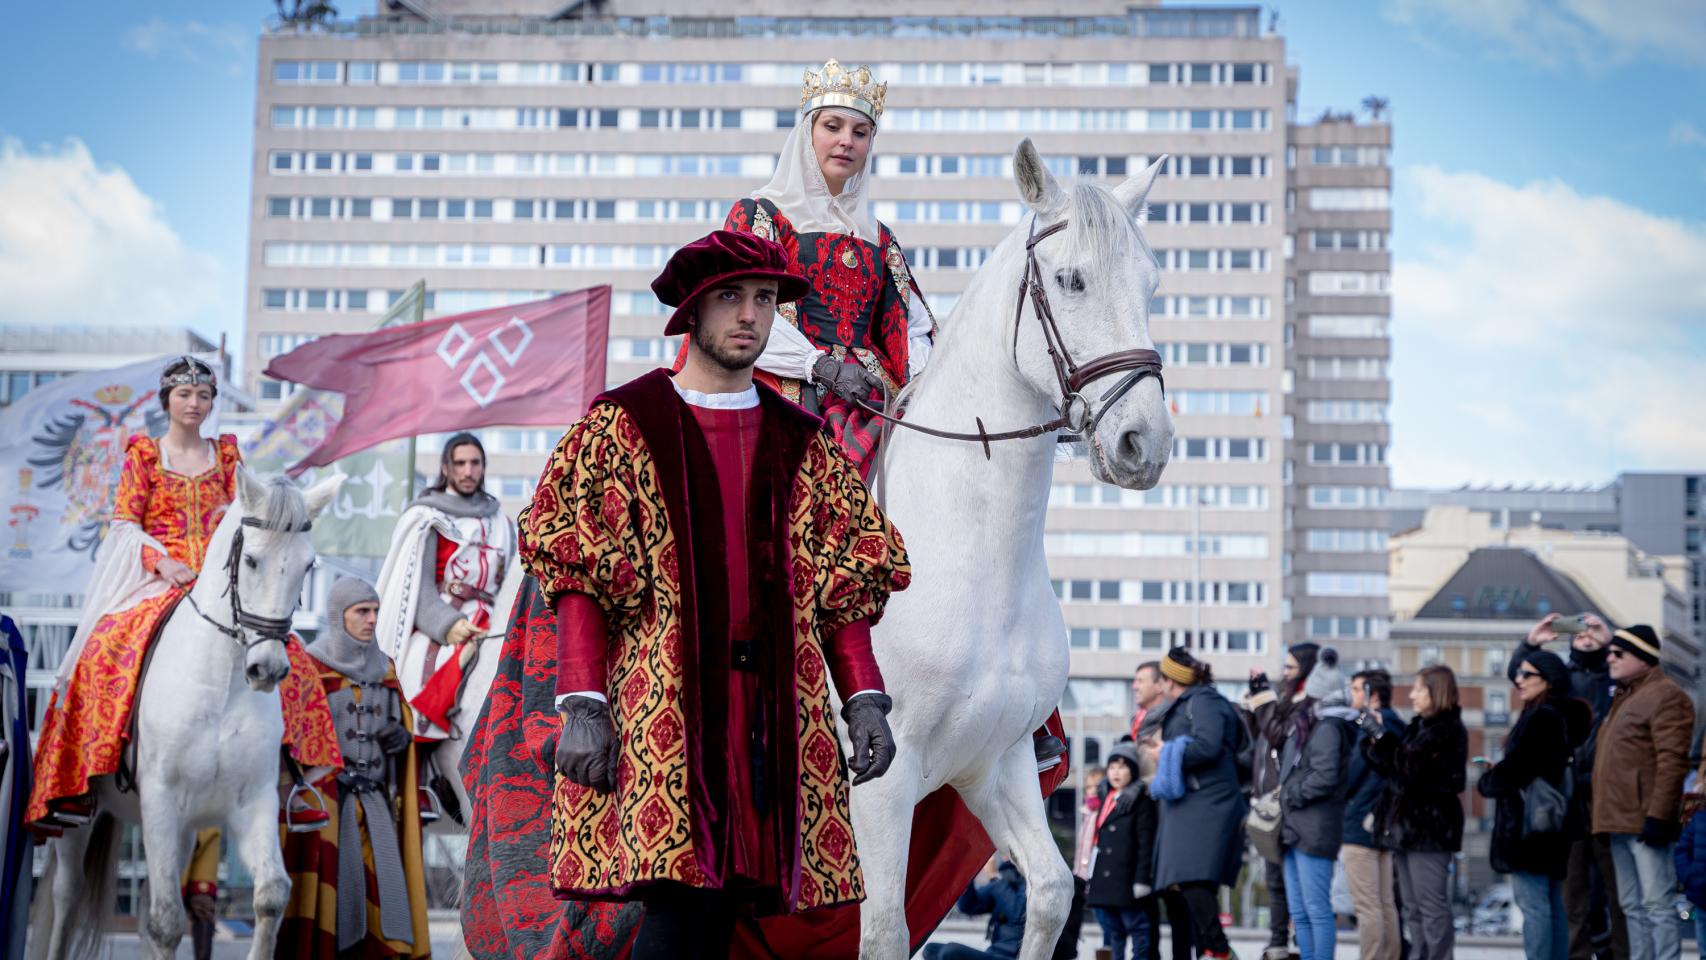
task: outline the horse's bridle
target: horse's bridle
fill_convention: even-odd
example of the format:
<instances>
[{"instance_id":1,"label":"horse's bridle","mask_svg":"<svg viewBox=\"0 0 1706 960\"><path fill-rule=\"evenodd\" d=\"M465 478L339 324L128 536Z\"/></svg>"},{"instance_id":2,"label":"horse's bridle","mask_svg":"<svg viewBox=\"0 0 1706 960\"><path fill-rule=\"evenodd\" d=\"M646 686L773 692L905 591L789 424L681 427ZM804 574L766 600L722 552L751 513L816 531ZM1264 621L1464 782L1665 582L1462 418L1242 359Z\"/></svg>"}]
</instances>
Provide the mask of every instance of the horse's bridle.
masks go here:
<instances>
[{"instance_id":1,"label":"horse's bridle","mask_svg":"<svg viewBox=\"0 0 1706 960\"><path fill-rule=\"evenodd\" d=\"M195 612L221 633L233 639L247 650L266 642L284 642L288 637L292 624L290 616L279 618L264 617L243 610L239 589L239 580L245 527L287 532L305 532L311 530L311 521L289 528L269 527L258 518L243 517L232 541L225 563L227 582L225 594L231 597L233 612L237 624L229 626L216 620L204 612L195 601L192 593L184 594ZM254 631L258 638L251 641L246 638L243 628Z\"/></svg>"},{"instance_id":2,"label":"horse's bridle","mask_svg":"<svg viewBox=\"0 0 1706 960\"><path fill-rule=\"evenodd\" d=\"M1027 294L1038 320L1061 393L1060 417L1020 429L990 433L978 417L976 433L949 432L896 418L858 398L853 401L857 406L887 422L943 439L981 442L987 460L990 456L989 443L996 441L1033 438L1062 429L1081 436L1093 430L1106 410L1145 378L1155 377L1165 393L1161 355L1153 349L1135 349L1102 355L1080 365L1074 361L1055 320L1035 251L1040 242L1064 230L1070 221L1063 219L1038 232L1033 214L1025 249L1027 260L1017 299L1013 327L1013 355L1016 364L1018 335ZM1099 410L1082 393L1091 383L1112 373L1127 373L1097 399Z\"/></svg>"}]
</instances>

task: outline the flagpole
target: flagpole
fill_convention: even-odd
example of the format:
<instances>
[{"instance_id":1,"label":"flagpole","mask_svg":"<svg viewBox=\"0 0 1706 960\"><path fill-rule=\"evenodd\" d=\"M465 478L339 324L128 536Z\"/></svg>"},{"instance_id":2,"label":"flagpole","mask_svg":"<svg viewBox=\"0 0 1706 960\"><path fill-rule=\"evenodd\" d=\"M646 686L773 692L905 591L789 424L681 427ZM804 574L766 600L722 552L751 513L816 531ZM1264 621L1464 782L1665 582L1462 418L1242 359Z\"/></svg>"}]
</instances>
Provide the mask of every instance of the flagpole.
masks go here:
<instances>
[{"instance_id":1,"label":"flagpole","mask_svg":"<svg viewBox=\"0 0 1706 960\"><path fill-rule=\"evenodd\" d=\"M402 323L418 323L424 320L426 286L424 278L415 282L381 320L379 330ZM417 466L417 436L411 435L408 439L406 454L408 476L406 481L410 499L417 493L414 488Z\"/></svg>"}]
</instances>

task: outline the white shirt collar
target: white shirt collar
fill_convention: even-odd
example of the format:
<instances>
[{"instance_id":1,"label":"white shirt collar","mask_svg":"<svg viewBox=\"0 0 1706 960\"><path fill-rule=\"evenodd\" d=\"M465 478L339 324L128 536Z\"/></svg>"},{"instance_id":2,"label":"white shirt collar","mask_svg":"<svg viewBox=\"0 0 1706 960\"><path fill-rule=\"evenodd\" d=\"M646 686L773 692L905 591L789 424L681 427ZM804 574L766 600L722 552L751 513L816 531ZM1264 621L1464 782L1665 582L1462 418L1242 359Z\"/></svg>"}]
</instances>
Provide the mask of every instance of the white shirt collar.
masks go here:
<instances>
[{"instance_id":1,"label":"white shirt collar","mask_svg":"<svg viewBox=\"0 0 1706 960\"><path fill-rule=\"evenodd\" d=\"M759 405L759 397L755 386L750 386L743 392L709 394L685 388L676 383L672 377L671 384L683 401L693 406L710 409L723 409L728 410L749 409Z\"/></svg>"}]
</instances>

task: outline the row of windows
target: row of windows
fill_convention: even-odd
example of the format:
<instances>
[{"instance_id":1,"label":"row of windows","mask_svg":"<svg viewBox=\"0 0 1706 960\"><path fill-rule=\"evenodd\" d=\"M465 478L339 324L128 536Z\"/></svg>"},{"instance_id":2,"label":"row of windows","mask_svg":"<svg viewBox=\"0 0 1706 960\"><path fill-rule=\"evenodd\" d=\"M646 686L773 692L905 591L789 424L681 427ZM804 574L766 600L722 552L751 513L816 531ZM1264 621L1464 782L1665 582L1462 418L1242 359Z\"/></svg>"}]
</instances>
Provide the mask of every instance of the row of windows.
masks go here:
<instances>
[{"instance_id":1,"label":"row of windows","mask_svg":"<svg viewBox=\"0 0 1706 960\"><path fill-rule=\"evenodd\" d=\"M1376 357L1308 357L1306 364L1308 378L1316 380L1349 380L1353 381L1382 380L1387 377L1387 360Z\"/></svg>"},{"instance_id":2,"label":"row of windows","mask_svg":"<svg viewBox=\"0 0 1706 960\"><path fill-rule=\"evenodd\" d=\"M1383 338L1387 336L1390 318L1383 315L1317 315L1308 316L1307 327L1310 336L1318 338Z\"/></svg>"},{"instance_id":3,"label":"row of windows","mask_svg":"<svg viewBox=\"0 0 1706 960\"><path fill-rule=\"evenodd\" d=\"M1385 463L1385 446L1380 444L1334 443L1310 443L1308 451L1308 459L1311 464L1336 465L1371 465Z\"/></svg>"},{"instance_id":4,"label":"row of windows","mask_svg":"<svg viewBox=\"0 0 1706 960\"><path fill-rule=\"evenodd\" d=\"M1156 223L1196 224L1221 224L1236 223L1257 224L1270 222L1269 204L1261 202L1203 202L1178 201L1150 203L1149 208L1149 222Z\"/></svg>"},{"instance_id":5,"label":"row of windows","mask_svg":"<svg viewBox=\"0 0 1706 960\"><path fill-rule=\"evenodd\" d=\"M1267 440L1258 438L1222 437L1195 437L1175 436L1171 456L1175 460L1222 462L1261 462L1267 460Z\"/></svg>"},{"instance_id":6,"label":"row of windows","mask_svg":"<svg viewBox=\"0 0 1706 960\"><path fill-rule=\"evenodd\" d=\"M1316 165L1359 166L1386 166L1389 161L1389 150L1381 146L1319 146L1310 149L1306 155L1310 164Z\"/></svg>"},{"instance_id":7,"label":"row of windows","mask_svg":"<svg viewBox=\"0 0 1706 960\"><path fill-rule=\"evenodd\" d=\"M1385 552L1387 548L1387 534L1384 530L1372 529L1317 529L1308 529L1306 541L1309 551L1322 552L1361 553L1366 552Z\"/></svg>"},{"instance_id":8,"label":"row of windows","mask_svg":"<svg viewBox=\"0 0 1706 960\"><path fill-rule=\"evenodd\" d=\"M268 163L271 174L460 174L595 177L726 176L756 179L770 176L775 166L772 154L597 154L402 152L271 151Z\"/></svg>"},{"instance_id":9,"label":"row of windows","mask_svg":"<svg viewBox=\"0 0 1706 960\"><path fill-rule=\"evenodd\" d=\"M1049 556L1098 557L1184 557L1197 556L1250 559L1265 558L1268 554L1268 537L1260 534L1210 534L1193 537L1183 534L1093 531L1052 531L1044 534L1045 550Z\"/></svg>"},{"instance_id":10,"label":"row of windows","mask_svg":"<svg viewBox=\"0 0 1706 960\"><path fill-rule=\"evenodd\" d=\"M1313 638L1385 639L1389 634L1390 620L1380 617L1333 617L1311 616L1307 618L1307 634Z\"/></svg>"},{"instance_id":11,"label":"row of windows","mask_svg":"<svg viewBox=\"0 0 1706 960\"><path fill-rule=\"evenodd\" d=\"M1324 250L1374 252L1386 249L1387 241L1387 232L1378 230L1309 230L1309 249L1317 251Z\"/></svg>"},{"instance_id":12,"label":"row of windows","mask_svg":"<svg viewBox=\"0 0 1706 960\"><path fill-rule=\"evenodd\" d=\"M1121 580L1050 580L1057 598L1067 602L1179 605L1196 602L1196 585L1201 585L1201 603L1205 605L1229 605L1264 606L1267 602L1267 584L1259 581Z\"/></svg>"},{"instance_id":13,"label":"row of windows","mask_svg":"<svg viewBox=\"0 0 1706 960\"><path fill-rule=\"evenodd\" d=\"M1315 296L1388 295L1391 291L1390 273L1383 271L1313 271L1309 273L1308 292Z\"/></svg>"},{"instance_id":14,"label":"row of windows","mask_svg":"<svg viewBox=\"0 0 1706 960\"><path fill-rule=\"evenodd\" d=\"M269 112L270 126L276 129L430 130L517 131L551 129L612 129L629 131L649 129L773 130L793 125L794 111L758 108L586 108L429 106L409 107L275 105ZM888 110L881 124L886 131L1045 132L1053 131L1250 132L1271 130L1269 111L1254 109L1213 109L932 108Z\"/></svg>"},{"instance_id":15,"label":"row of windows","mask_svg":"<svg viewBox=\"0 0 1706 960\"><path fill-rule=\"evenodd\" d=\"M1388 491L1385 487L1333 485L1316 485L1308 488L1307 504L1312 509L1345 509L1378 508L1386 506Z\"/></svg>"},{"instance_id":16,"label":"row of windows","mask_svg":"<svg viewBox=\"0 0 1706 960\"><path fill-rule=\"evenodd\" d=\"M321 310L332 312L382 312L395 304L406 292L399 289L363 289L263 288L261 297L263 309L292 311ZM490 290L428 289L425 294L427 312L458 313L539 300L554 295L551 291L531 290L504 291ZM649 293L618 294L613 301L613 312L652 315L668 311ZM647 302L642 310L632 306L643 296Z\"/></svg>"},{"instance_id":17,"label":"row of windows","mask_svg":"<svg viewBox=\"0 0 1706 960\"><path fill-rule=\"evenodd\" d=\"M919 176L1012 177L1012 156L1005 154L896 154L878 156L875 169L879 176ZM1193 178L1222 178L1267 177L1270 172L1269 159L1263 155L1170 155L1161 171L1162 176ZM1152 158L1145 155L1061 155L1045 154L1042 158L1046 167L1057 177L1084 176L1123 177L1148 166Z\"/></svg>"},{"instance_id":18,"label":"row of windows","mask_svg":"<svg viewBox=\"0 0 1706 960\"><path fill-rule=\"evenodd\" d=\"M268 198L267 211L270 217L303 220L491 220L499 222L540 222L597 220L619 222L723 222L729 206L722 200L637 200L429 198L389 198L276 196Z\"/></svg>"},{"instance_id":19,"label":"row of windows","mask_svg":"<svg viewBox=\"0 0 1706 960\"><path fill-rule=\"evenodd\" d=\"M1376 211L1390 209L1390 192L1383 188L1319 188L1308 189L1309 209L1319 211Z\"/></svg>"},{"instance_id":20,"label":"row of windows","mask_svg":"<svg viewBox=\"0 0 1706 960\"><path fill-rule=\"evenodd\" d=\"M1158 249L1154 251L1160 269L1184 272L1204 271L1213 272L1265 272L1270 268L1269 251L1262 249Z\"/></svg>"},{"instance_id":21,"label":"row of windows","mask_svg":"<svg viewBox=\"0 0 1706 960\"><path fill-rule=\"evenodd\" d=\"M1148 490L1128 490L1104 484L1057 484L1050 486L1049 507L1109 508L1190 509L1194 507L1210 510L1265 510L1268 506L1268 488L1257 485L1189 485L1162 484Z\"/></svg>"},{"instance_id":22,"label":"row of windows","mask_svg":"<svg viewBox=\"0 0 1706 960\"><path fill-rule=\"evenodd\" d=\"M1310 596L1329 597L1386 597L1388 593L1388 575L1383 573L1355 572L1325 572L1317 571L1306 574L1305 592Z\"/></svg>"},{"instance_id":23,"label":"row of windows","mask_svg":"<svg viewBox=\"0 0 1706 960\"><path fill-rule=\"evenodd\" d=\"M1263 109L1081 109L1055 108L1005 109L983 108L903 108L886 111L882 124L884 130L908 132L927 131L962 132L1080 132L1103 131L1155 132L1260 132L1272 129L1270 111Z\"/></svg>"},{"instance_id":24,"label":"row of windows","mask_svg":"<svg viewBox=\"0 0 1706 960\"><path fill-rule=\"evenodd\" d=\"M1076 649L1095 649L1161 652L1176 646L1199 651L1246 654L1253 655L1267 653L1266 631L1236 630L1204 630L1199 633L1188 630L1081 628L1069 629L1069 644Z\"/></svg>"},{"instance_id":25,"label":"row of windows","mask_svg":"<svg viewBox=\"0 0 1706 960\"><path fill-rule=\"evenodd\" d=\"M1267 344L1245 343L1156 343L1156 350L1160 352L1167 366L1210 366L1214 367L1243 366L1266 367L1269 363L1269 348Z\"/></svg>"},{"instance_id":26,"label":"row of windows","mask_svg":"<svg viewBox=\"0 0 1706 960\"><path fill-rule=\"evenodd\" d=\"M1216 296L1195 295L1191 296L1155 296L1150 303L1150 317L1196 319L1263 319L1270 316L1270 298L1254 296Z\"/></svg>"},{"instance_id":27,"label":"row of windows","mask_svg":"<svg viewBox=\"0 0 1706 960\"><path fill-rule=\"evenodd\" d=\"M1272 410L1268 392L1262 391L1215 390L1176 390L1169 394L1172 411L1176 414L1203 415L1263 416L1265 410Z\"/></svg>"},{"instance_id":28,"label":"row of windows","mask_svg":"<svg viewBox=\"0 0 1706 960\"><path fill-rule=\"evenodd\" d=\"M7 406L21 399L33 388L49 383L67 374L47 371L10 371L0 375L0 407Z\"/></svg>"},{"instance_id":29,"label":"row of windows","mask_svg":"<svg viewBox=\"0 0 1706 960\"><path fill-rule=\"evenodd\" d=\"M281 84L416 85L542 85L549 84L682 85L742 84L751 85L791 85L799 83L805 70L819 71L822 64L757 63L643 63L281 60L274 63L273 80ZM1272 66L1267 63L1233 62L1200 63L1139 63L1115 62L1046 63L1008 62L886 62L872 65L876 76L903 86L1034 86L1267 85L1272 83Z\"/></svg>"},{"instance_id":30,"label":"row of windows","mask_svg":"<svg viewBox=\"0 0 1706 960\"><path fill-rule=\"evenodd\" d=\"M1383 402L1356 400L1317 400L1308 402L1306 409L1306 419L1313 423L1387 423L1387 404Z\"/></svg>"}]
</instances>

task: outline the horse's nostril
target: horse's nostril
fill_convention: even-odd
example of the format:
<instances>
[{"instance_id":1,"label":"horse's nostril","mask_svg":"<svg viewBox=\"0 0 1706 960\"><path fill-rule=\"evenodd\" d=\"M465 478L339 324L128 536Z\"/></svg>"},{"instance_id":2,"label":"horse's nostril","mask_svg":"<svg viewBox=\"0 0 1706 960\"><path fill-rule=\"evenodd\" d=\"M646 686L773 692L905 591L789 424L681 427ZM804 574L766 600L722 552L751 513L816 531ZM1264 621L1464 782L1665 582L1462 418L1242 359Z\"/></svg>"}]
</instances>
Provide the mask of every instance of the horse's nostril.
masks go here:
<instances>
[{"instance_id":1,"label":"horse's nostril","mask_svg":"<svg viewBox=\"0 0 1706 960\"><path fill-rule=\"evenodd\" d=\"M1142 441L1141 434L1137 431L1129 431L1121 435L1119 447L1122 456L1134 460L1142 460Z\"/></svg>"}]
</instances>

